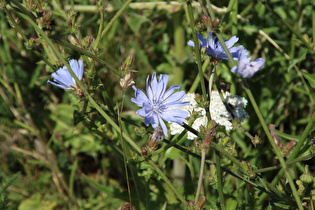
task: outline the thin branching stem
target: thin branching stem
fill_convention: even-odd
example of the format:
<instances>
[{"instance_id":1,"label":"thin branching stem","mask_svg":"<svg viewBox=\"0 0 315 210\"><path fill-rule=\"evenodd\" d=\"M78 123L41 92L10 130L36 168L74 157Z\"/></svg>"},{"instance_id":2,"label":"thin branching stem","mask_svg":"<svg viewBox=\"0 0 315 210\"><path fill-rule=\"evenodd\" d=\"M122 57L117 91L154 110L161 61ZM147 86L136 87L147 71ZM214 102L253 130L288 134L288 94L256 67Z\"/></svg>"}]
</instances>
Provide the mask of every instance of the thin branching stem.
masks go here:
<instances>
[{"instance_id":1,"label":"thin branching stem","mask_svg":"<svg viewBox=\"0 0 315 210\"><path fill-rule=\"evenodd\" d=\"M200 167L198 183L195 197L195 205L199 199L199 197L201 190L203 181L204 171L205 163L206 149L204 148L202 148L201 153Z\"/></svg>"},{"instance_id":2,"label":"thin branching stem","mask_svg":"<svg viewBox=\"0 0 315 210\"><path fill-rule=\"evenodd\" d=\"M193 39L194 44L195 42L194 51L196 56L196 60L198 69L198 74L200 79L200 83L202 91L202 96L204 101L208 100L207 99L207 95L205 83L203 75L202 67L201 62L201 53L199 47L199 40L198 40L195 28L194 22L194 18L192 6L190 1L187 1L187 5L190 22L190 26L192 30L193 34L192 33Z\"/></svg>"},{"instance_id":3,"label":"thin branching stem","mask_svg":"<svg viewBox=\"0 0 315 210\"><path fill-rule=\"evenodd\" d=\"M298 195L297 190L294 183L290 173L289 172L286 164L280 150L276 145L269 131L266 123L262 115L254 98L250 90L247 86L247 84L244 84L243 86L248 96L259 120L268 139L277 157L278 158L283 169L287 179L288 179L289 183L291 189L297 205L300 210L304 209L303 208L301 201Z\"/></svg>"},{"instance_id":4,"label":"thin branching stem","mask_svg":"<svg viewBox=\"0 0 315 210\"><path fill-rule=\"evenodd\" d=\"M312 50L312 47L304 38L299 32L299 31L294 29L292 25L282 18L270 5L267 1L263 0L261 1L268 10L269 11L285 25L292 33L296 35L296 36L304 45L304 46L310 50Z\"/></svg>"}]
</instances>

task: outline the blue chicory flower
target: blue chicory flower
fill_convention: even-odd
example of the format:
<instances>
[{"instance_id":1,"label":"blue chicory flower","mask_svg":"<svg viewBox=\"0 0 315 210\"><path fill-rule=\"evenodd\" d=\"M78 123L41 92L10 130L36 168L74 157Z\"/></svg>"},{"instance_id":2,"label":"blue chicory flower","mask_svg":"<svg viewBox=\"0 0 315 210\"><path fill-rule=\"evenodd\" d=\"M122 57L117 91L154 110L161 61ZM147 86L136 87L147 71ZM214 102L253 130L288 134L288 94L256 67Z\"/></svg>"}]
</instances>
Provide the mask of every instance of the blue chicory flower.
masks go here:
<instances>
[{"instance_id":1,"label":"blue chicory flower","mask_svg":"<svg viewBox=\"0 0 315 210\"><path fill-rule=\"evenodd\" d=\"M170 122L174 122L182 125L186 118L190 114L184 110L176 109L184 106L189 105L189 102L180 102L186 97L186 93L183 91L178 91L173 94L174 90L181 88L179 85L172 85L167 91L166 89L169 77L168 75L161 74L159 79L157 82L156 73L154 73L151 78L151 82L149 84L149 76L147 77L146 82L146 90L147 96L143 91L138 89L134 86L132 86L135 91L135 98L131 98L131 101L142 108L135 112L140 116L145 118L144 122L147 127L151 123L153 128L156 129L160 125L163 131L164 136L168 136L167 132L167 128L163 120Z\"/></svg>"},{"instance_id":2,"label":"blue chicory flower","mask_svg":"<svg viewBox=\"0 0 315 210\"><path fill-rule=\"evenodd\" d=\"M53 81L55 82L53 82L49 80L47 82L52 84L58 87L63 89L67 89L72 90L77 89L77 86L75 81L71 74L66 66L62 66L64 67L58 69L55 73L52 73ZM77 60L73 59L69 61L69 64L71 68L75 74L78 78L80 80L82 79L84 70L83 60Z\"/></svg>"},{"instance_id":3,"label":"blue chicory flower","mask_svg":"<svg viewBox=\"0 0 315 210\"><path fill-rule=\"evenodd\" d=\"M244 50L240 50L238 54L238 65L234 66L231 70L231 72L236 73L243 78L250 78L259 70L264 67L264 62L266 61L262 58L259 58L254 61L250 61L252 57L248 57L249 54L247 50L243 49Z\"/></svg>"},{"instance_id":4,"label":"blue chicory flower","mask_svg":"<svg viewBox=\"0 0 315 210\"><path fill-rule=\"evenodd\" d=\"M223 48L221 44L216 36L213 37L213 33L209 31L208 35L208 39L204 38L203 38L201 34L197 34L199 41L200 39L200 43L199 47L200 49L204 47L206 48L206 54L218 59L228 59L228 57ZM234 60L237 60L238 52L240 50L245 49L242 45L235 47L232 46L240 39L238 37L234 36L229 39L229 40L225 42L225 44L231 55ZM187 44L191 47L195 46L193 41L191 39Z\"/></svg>"}]
</instances>

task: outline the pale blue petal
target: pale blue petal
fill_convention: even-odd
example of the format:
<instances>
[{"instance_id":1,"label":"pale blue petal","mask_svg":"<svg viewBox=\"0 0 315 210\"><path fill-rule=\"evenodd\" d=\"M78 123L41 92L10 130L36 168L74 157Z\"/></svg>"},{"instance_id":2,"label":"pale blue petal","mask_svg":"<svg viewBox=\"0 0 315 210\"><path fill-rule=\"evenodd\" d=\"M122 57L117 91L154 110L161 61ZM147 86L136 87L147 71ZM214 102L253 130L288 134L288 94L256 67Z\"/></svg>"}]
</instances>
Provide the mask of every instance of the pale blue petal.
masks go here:
<instances>
[{"instance_id":1,"label":"pale blue petal","mask_svg":"<svg viewBox=\"0 0 315 210\"><path fill-rule=\"evenodd\" d=\"M147 126L150 124L152 124L152 126L158 124L158 122L154 119L155 117L155 115L151 115L147 116L144 120L144 124Z\"/></svg>"},{"instance_id":2,"label":"pale blue petal","mask_svg":"<svg viewBox=\"0 0 315 210\"><path fill-rule=\"evenodd\" d=\"M209 32L208 34L208 38L207 47L206 45L207 49L209 47L213 50L217 49L216 48L216 44L214 39L213 36L212 32Z\"/></svg>"},{"instance_id":3,"label":"pale blue petal","mask_svg":"<svg viewBox=\"0 0 315 210\"><path fill-rule=\"evenodd\" d=\"M206 54L215 58L224 59L228 59L228 57L223 48L221 44L218 40L216 36L214 36L212 32L208 32L208 34L207 39L203 38L200 34L197 34L200 41L201 42L200 47L206 47ZM238 52L240 50L244 47L243 46L233 47L233 46L239 39L238 37L234 36L229 39L229 40L225 42L225 44L227 47L234 60L237 60ZM190 41L188 43L189 46L194 46L194 42Z\"/></svg>"},{"instance_id":4,"label":"pale blue petal","mask_svg":"<svg viewBox=\"0 0 315 210\"><path fill-rule=\"evenodd\" d=\"M255 61L250 62L250 63L242 72L240 76L242 76L244 78L251 78L256 72L262 68L263 68L265 60L261 58L259 58Z\"/></svg>"},{"instance_id":5,"label":"pale blue petal","mask_svg":"<svg viewBox=\"0 0 315 210\"><path fill-rule=\"evenodd\" d=\"M243 45L241 45L239 46L230 48L229 51L233 59L234 60L238 60L238 58L239 52L245 50L247 52L244 48ZM248 52L246 56L247 58L248 54Z\"/></svg>"},{"instance_id":6,"label":"pale blue petal","mask_svg":"<svg viewBox=\"0 0 315 210\"><path fill-rule=\"evenodd\" d=\"M239 39L238 37L234 36L232 37L227 41L225 43L228 49L232 47Z\"/></svg>"},{"instance_id":7,"label":"pale blue petal","mask_svg":"<svg viewBox=\"0 0 315 210\"><path fill-rule=\"evenodd\" d=\"M144 122L147 127L150 123L154 129L160 125L162 129L165 136L167 136L167 127L164 121L182 123L188 115L187 111L175 109L185 106L189 105L189 102L181 102L186 96L184 91L173 92L181 87L177 85L172 86L166 91L167 84L169 77L168 75L161 74L158 81L157 81L155 72L151 78L151 80L149 83L149 76L147 77L146 82L146 88L147 92L146 94L134 86L132 87L135 91L135 98L131 98L131 101L137 105L144 108L138 110L136 113L140 116L145 118Z\"/></svg>"},{"instance_id":8,"label":"pale blue petal","mask_svg":"<svg viewBox=\"0 0 315 210\"><path fill-rule=\"evenodd\" d=\"M186 95L184 91L179 91L170 96L164 101L165 105L166 105L178 102L182 100L186 97Z\"/></svg>"},{"instance_id":9,"label":"pale blue petal","mask_svg":"<svg viewBox=\"0 0 315 210\"><path fill-rule=\"evenodd\" d=\"M193 41L191 40L190 40L187 42L188 46L193 47L195 46Z\"/></svg>"},{"instance_id":10,"label":"pale blue petal","mask_svg":"<svg viewBox=\"0 0 315 210\"><path fill-rule=\"evenodd\" d=\"M69 73L69 72L62 71L62 69L59 69L57 72L57 73L52 73L52 75L54 82L60 83L63 86L68 87L65 89L73 89L73 86L71 78L72 78L70 74ZM57 74L58 72L60 74ZM69 86L72 85L72 87Z\"/></svg>"},{"instance_id":11,"label":"pale blue petal","mask_svg":"<svg viewBox=\"0 0 315 210\"><path fill-rule=\"evenodd\" d=\"M47 81L47 82L52 84L58 87L65 89L69 89L73 90L77 86L75 81L66 66L64 66L60 68L54 73L52 73L53 81L55 82ZM83 60L80 60L78 61L74 59L73 59L69 61L69 64L72 69L80 81L82 79L84 70Z\"/></svg>"},{"instance_id":12,"label":"pale blue petal","mask_svg":"<svg viewBox=\"0 0 315 210\"><path fill-rule=\"evenodd\" d=\"M155 75L157 74L155 72L152 76L150 84L149 84L149 76L147 77L146 84L146 90L148 99L151 101L153 100L153 91L151 87L151 85L149 85L153 82L152 81L156 79Z\"/></svg>"},{"instance_id":13,"label":"pale blue petal","mask_svg":"<svg viewBox=\"0 0 315 210\"><path fill-rule=\"evenodd\" d=\"M232 67L231 72L236 73L237 73L238 67L238 65L234 65L236 66Z\"/></svg>"},{"instance_id":14,"label":"pale blue petal","mask_svg":"<svg viewBox=\"0 0 315 210\"><path fill-rule=\"evenodd\" d=\"M175 103L165 105L170 109L177 108L178 108L190 105L190 102L177 102Z\"/></svg>"},{"instance_id":15,"label":"pale blue petal","mask_svg":"<svg viewBox=\"0 0 315 210\"><path fill-rule=\"evenodd\" d=\"M149 111L145 108L144 108L137 110L136 114L137 113L139 116L143 117L147 117L153 114L151 113L153 112L147 112Z\"/></svg>"},{"instance_id":16,"label":"pale blue petal","mask_svg":"<svg viewBox=\"0 0 315 210\"><path fill-rule=\"evenodd\" d=\"M174 122L180 124L184 124L182 123L186 120L184 119L189 116L189 113L187 111L178 109L167 109L169 110L164 111L161 117L166 121L170 122Z\"/></svg>"},{"instance_id":17,"label":"pale blue petal","mask_svg":"<svg viewBox=\"0 0 315 210\"><path fill-rule=\"evenodd\" d=\"M254 67L255 68L259 68L260 69L264 67L265 59L261 58L260 58L256 59L256 60L252 62Z\"/></svg>"},{"instance_id":18,"label":"pale blue petal","mask_svg":"<svg viewBox=\"0 0 315 210\"><path fill-rule=\"evenodd\" d=\"M157 115L152 115L153 119L151 121L152 126L154 129L158 127L159 125L160 119L159 121L159 116Z\"/></svg>"},{"instance_id":19,"label":"pale blue petal","mask_svg":"<svg viewBox=\"0 0 315 210\"><path fill-rule=\"evenodd\" d=\"M52 73L52 77L53 77L55 81L59 81L64 84L68 84L66 85L76 87L76 83L74 82L70 73L66 67L65 66L61 68L60 68L54 73Z\"/></svg>"},{"instance_id":20,"label":"pale blue petal","mask_svg":"<svg viewBox=\"0 0 315 210\"><path fill-rule=\"evenodd\" d=\"M172 86L164 93L163 100L167 99L174 91L175 90L180 88L180 86L178 85L174 85Z\"/></svg>"},{"instance_id":21,"label":"pale blue petal","mask_svg":"<svg viewBox=\"0 0 315 210\"><path fill-rule=\"evenodd\" d=\"M144 106L142 105L148 101L148 99L146 95L145 95L143 91L138 89L134 86L133 85L133 89L135 90L135 98L132 98L131 101L133 102L137 105L141 107Z\"/></svg>"},{"instance_id":22,"label":"pale blue petal","mask_svg":"<svg viewBox=\"0 0 315 210\"><path fill-rule=\"evenodd\" d=\"M163 131L164 136L167 137L168 137L168 131L166 126L163 120L161 120L163 119L159 117L159 122L161 127ZM157 126L156 127L153 126L155 129Z\"/></svg>"},{"instance_id":23,"label":"pale blue petal","mask_svg":"<svg viewBox=\"0 0 315 210\"><path fill-rule=\"evenodd\" d=\"M69 64L71 68L75 74L78 78L80 81L82 78L84 69L83 60L80 60L78 61L74 59L73 59L69 61Z\"/></svg>"},{"instance_id":24,"label":"pale blue petal","mask_svg":"<svg viewBox=\"0 0 315 210\"><path fill-rule=\"evenodd\" d=\"M73 88L68 86L69 85L63 84L62 85L59 81L60 84L53 82L49 80L46 82L49 83L63 89L69 89L73 90Z\"/></svg>"},{"instance_id":25,"label":"pale blue petal","mask_svg":"<svg viewBox=\"0 0 315 210\"><path fill-rule=\"evenodd\" d=\"M208 45L207 39L203 38L201 34L198 33L197 35L199 40L200 40L201 44L200 42L200 48L205 47L209 46Z\"/></svg>"},{"instance_id":26,"label":"pale blue petal","mask_svg":"<svg viewBox=\"0 0 315 210\"><path fill-rule=\"evenodd\" d=\"M164 74L160 75L160 78L158 83L156 87L152 87L154 86L151 87L156 91L156 99L164 99L160 97L164 96L163 95L167 86L169 76L167 75L162 75Z\"/></svg>"},{"instance_id":27,"label":"pale blue petal","mask_svg":"<svg viewBox=\"0 0 315 210\"><path fill-rule=\"evenodd\" d=\"M153 73L151 80L151 83L150 84L152 92L155 92L153 93L152 93L153 97L154 95L155 97L156 91L158 84L156 76L156 73ZM161 77L160 75L160 79L159 82L160 84Z\"/></svg>"},{"instance_id":28,"label":"pale blue petal","mask_svg":"<svg viewBox=\"0 0 315 210\"><path fill-rule=\"evenodd\" d=\"M262 68L263 68L265 60L261 58L256 59L258 60L252 61L251 62L251 57L248 57L249 53L246 49L243 49L238 52L238 65L234 66L231 70L231 72L236 73L243 78L251 78L256 72Z\"/></svg>"}]
</instances>

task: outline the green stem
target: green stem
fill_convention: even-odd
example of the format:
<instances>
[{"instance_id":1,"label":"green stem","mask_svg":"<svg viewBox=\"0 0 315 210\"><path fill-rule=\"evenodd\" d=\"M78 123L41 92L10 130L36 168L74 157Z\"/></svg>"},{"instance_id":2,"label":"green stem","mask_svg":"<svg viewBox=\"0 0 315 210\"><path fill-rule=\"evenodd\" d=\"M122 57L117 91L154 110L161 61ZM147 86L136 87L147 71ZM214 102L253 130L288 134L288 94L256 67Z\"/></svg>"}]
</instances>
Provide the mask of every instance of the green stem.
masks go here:
<instances>
[{"instance_id":1,"label":"green stem","mask_svg":"<svg viewBox=\"0 0 315 210\"><path fill-rule=\"evenodd\" d=\"M225 42L222 37L220 33L216 33L216 35L225 52L228 57L229 62L231 67L235 66L236 63L233 59L227 47L226 46Z\"/></svg>"},{"instance_id":2,"label":"green stem","mask_svg":"<svg viewBox=\"0 0 315 210\"><path fill-rule=\"evenodd\" d=\"M199 41L195 30L194 21L193 11L192 6L190 1L187 1L187 5L189 16L190 26L192 30L193 36L193 41L195 44L194 49L196 57L198 72L200 80L202 92L202 96L204 101L207 101L207 94L205 86L205 81L204 81L202 68L201 61L201 53L199 47Z\"/></svg>"},{"instance_id":3,"label":"green stem","mask_svg":"<svg viewBox=\"0 0 315 210\"><path fill-rule=\"evenodd\" d=\"M213 69L211 71L209 81L209 98L211 98L211 94L214 80L215 75L215 71L216 69L214 66Z\"/></svg>"},{"instance_id":4,"label":"green stem","mask_svg":"<svg viewBox=\"0 0 315 210\"><path fill-rule=\"evenodd\" d=\"M263 0L261 2L263 3L266 8L282 22L288 29L298 37L309 50L312 50L312 47L311 46L304 38L299 32L299 31L294 29L291 24L290 24L285 20L276 12L272 9L267 1Z\"/></svg>"},{"instance_id":5,"label":"green stem","mask_svg":"<svg viewBox=\"0 0 315 210\"><path fill-rule=\"evenodd\" d=\"M19 2L16 0L10 0L9 3L10 1L13 2L21 11L19 12L23 12L21 13L25 14L32 19L32 21L36 22L36 17L27 9Z\"/></svg>"},{"instance_id":6,"label":"green stem","mask_svg":"<svg viewBox=\"0 0 315 210\"><path fill-rule=\"evenodd\" d=\"M10 21L10 23L15 27L13 28L17 30L17 31L22 37L25 42L26 43L30 42L29 41L27 37L26 37L24 32L23 32L21 28L15 21L11 14L6 7L3 7L3 9L5 12L7 16ZM49 66L53 69L54 67L40 52L35 49L35 50L32 51L38 56L41 57L42 60Z\"/></svg>"},{"instance_id":7,"label":"green stem","mask_svg":"<svg viewBox=\"0 0 315 210\"><path fill-rule=\"evenodd\" d=\"M92 105L106 120L109 124L113 126L113 127L117 132L121 131L119 127L111 118L95 101L88 92L81 82L77 77L71 68L69 64L64 58L53 43L51 41L48 37L43 30L41 30L31 18L22 13L20 13L21 16L31 24L34 28L42 37L47 43L55 54L62 62L68 69L70 73L76 82L76 83L81 89L84 93L84 94L88 99ZM126 133L123 133L123 136L134 149L139 153L141 153L141 149L134 142Z\"/></svg>"},{"instance_id":8,"label":"green stem","mask_svg":"<svg viewBox=\"0 0 315 210\"><path fill-rule=\"evenodd\" d=\"M103 4L100 10L100 25L99 27L97 36L95 41L93 45L94 50L95 49L97 48L102 36L102 32L104 27L105 20L104 22L104 10L105 6Z\"/></svg>"},{"instance_id":9,"label":"green stem","mask_svg":"<svg viewBox=\"0 0 315 210\"><path fill-rule=\"evenodd\" d=\"M128 193L129 199L129 201L132 207L132 200L130 186L128 170L127 163L127 158L129 161L130 155L130 151L128 150L128 146L124 140L123 137L123 135L121 115L123 109L125 96L125 88L123 91L122 103L121 104L120 110L118 106L117 108L118 112L118 122L120 130L119 129L120 137L120 141L122 148L124 164L125 175L126 179ZM136 189L137 191L137 186Z\"/></svg>"},{"instance_id":10,"label":"green stem","mask_svg":"<svg viewBox=\"0 0 315 210\"><path fill-rule=\"evenodd\" d=\"M115 15L106 26L104 30L102 31L101 36L102 37L106 34L113 24L118 18L127 7L131 2L133 0L127 0L121 8L117 11Z\"/></svg>"},{"instance_id":11,"label":"green stem","mask_svg":"<svg viewBox=\"0 0 315 210\"><path fill-rule=\"evenodd\" d=\"M193 203L197 204L201 190L203 179L204 170L205 162L206 150L203 148L201 151L201 161L200 168L199 177L197 189L195 197L195 202Z\"/></svg>"},{"instance_id":12,"label":"green stem","mask_svg":"<svg viewBox=\"0 0 315 210\"><path fill-rule=\"evenodd\" d=\"M292 61L292 59L277 43L267 34L262 30L259 30L259 34L266 38L285 58L290 62ZM294 68L298 75L300 77L306 92L312 104L314 104L314 102L313 95L312 95L307 83L306 82L302 74L301 75L301 71L295 63ZM315 25L315 20L314 23Z\"/></svg>"},{"instance_id":13,"label":"green stem","mask_svg":"<svg viewBox=\"0 0 315 210\"><path fill-rule=\"evenodd\" d=\"M207 7L210 17L211 21L214 21L215 19L215 14L212 8L212 4L211 4L210 0L206 0L206 3Z\"/></svg>"},{"instance_id":14,"label":"green stem","mask_svg":"<svg viewBox=\"0 0 315 210\"><path fill-rule=\"evenodd\" d=\"M220 204L221 210L225 210L225 203L223 189L223 180L221 168L221 160L220 155L216 150L215 153L216 168L217 176L217 187L219 195Z\"/></svg>"},{"instance_id":15,"label":"green stem","mask_svg":"<svg viewBox=\"0 0 315 210\"><path fill-rule=\"evenodd\" d=\"M301 150L302 146L304 146L306 141L309 140L306 138L310 135L311 131L313 128L315 120L315 113L314 111L311 117L308 122L308 123L299 140L297 144L293 149L288 159L288 161L291 161L295 159L298 155Z\"/></svg>"},{"instance_id":16,"label":"green stem","mask_svg":"<svg viewBox=\"0 0 315 210\"><path fill-rule=\"evenodd\" d=\"M108 68L114 73L120 77L122 77L121 73L118 71L113 67L105 61L92 53L87 51L84 49L71 44L69 42L59 38L60 37L50 37L53 41L63 46L65 46L75 51L79 52L79 53L87 56L100 63L104 65Z\"/></svg>"},{"instance_id":17,"label":"green stem","mask_svg":"<svg viewBox=\"0 0 315 210\"><path fill-rule=\"evenodd\" d=\"M150 157L153 157L161 153L166 151L168 149L178 144L181 144L181 142L186 141L188 140L185 138L183 138L187 132L185 131L182 132L182 133L178 135L176 139L169 142L165 142L167 143L167 145L155 151L151 154L150 153Z\"/></svg>"},{"instance_id":18,"label":"green stem","mask_svg":"<svg viewBox=\"0 0 315 210\"><path fill-rule=\"evenodd\" d=\"M306 140L307 140L307 136L309 136L310 132L312 129L314 124L315 118L315 112L314 112L305 129L302 135L297 144L293 149L288 159L288 161L293 161L298 155L301 150L302 146L304 145ZM273 181L270 183L274 185L278 183L279 179L283 176L284 172L283 170L280 170L277 175L273 180ZM267 195L264 192L259 198L258 203L262 203L265 199Z\"/></svg>"},{"instance_id":19,"label":"green stem","mask_svg":"<svg viewBox=\"0 0 315 210\"><path fill-rule=\"evenodd\" d=\"M190 92L195 92L200 82L200 77L196 77L189 91ZM206 58L202 66L202 72L204 73L206 70L210 62L210 58L208 56L207 60Z\"/></svg>"},{"instance_id":20,"label":"green stem","mask_svg":"<svg viewBox=\"0 0 315 210\"><path fill-rule=\"evenodd\" d=\"M101 59L97 56L85 50L59 38L55 37L51 37L54 41L62 45L74 50L91 58L104 65L120 77L122 77L120 72L119 72L105 61ZM36 18L30 13L29 13L27 9L23 7L20 3L15 0L12 0L13 3L18 6L21 11L27 11L24 13L20 13L22 12L18 11L21 16L23 16L43 37L43 38L48 36L44 33L45 36L42 35L44 32L39 28L35 22L36 22ZM29 41L20 28L15 22L16 21L12 21L13 24L25 41L27 43ZM43 57L38 51L35 51L36 55L40 56L47 64L53 68L49 61ZM7 14L11 14L10 13L5 6L4 9ZM10 19L14 20L13 19L12 16ZM51 47L53 46L49 44ZM51 42L52 41L48 42L51 43Z\"/></svg>"},{"instance_id":21,"label":"green stem","mask_svg":"<svg viewBox=\"0 0 315 210\"><path fill-rule=\"evenodd\" d=\"M218 151L221 154L226 157L230 160L236 165L245 173L247 172L244 170L242 165L241 162L231 155L220 146L216 143L213 141L210 142L211 147ZM185 124L182 126L187 130L193 133L198 136L199 134L196 130L189 126Z\"/></svg>"},{"instance_id":22,"label":"green stem","mask_svg":"<svg viewBox=\"0 0 315 210\"><path fill-rule=\"evenodd\" d=\"M241 162L237 159L231 155L220 146L214 142L212 140L211 143L211 147L212 147L220 153L230 160L236 165L244 172L246 172L243 168Z\"/></svg>"},{"instance_id":23,"label":"green stem","mask_svg":"<svg viewBox=\"0 0 315 210\"><path fill-rule=\"evenodd\" d=\"M172 16L173 20L174 38L174 56L175 60L172 73L174 75L173 78L173 84L182 84L183 82L184 73L183 69L183 65L182 61L185 56L185 47L186 43L185 36L185 32L183 24L183 15L182 11L181 11L174 13Z\"/></svg>"},{"instance_id":24,"label":"green stem","mask_svg":"<svg viewBox=\"0 0 315 210\"><path fill-rule=\"evenodd\" d=\"M234 0L232 4L231 2L232 8L231 20L232 24L232 34L238 34L238 30L237 28L238 24L238 20L237 16L239 12L238 11L238 0Z\"/></svg>"},{"instance_id":25,"label":"green stem","mask_svg":"<svg viewBox=\"0 0 315 210\"><path fill-rule=\"evenodd\" d=\"M228 57L229 62L231 66L231 67L235 65L235 62L232 57L229 51L226 46L224 41L220 33L216 33L216 35L225 52ZM211 4L209 0L207 2L207 7L209 11L209 12L211 15L212 13L214 18L214 14L213 9Z\"/></svg>"},{"instance_id":26,"label":"green stem","mask_svg":"<svg viewBox=\"0 0 315 210\"><path fill-rule=\"evenodd\" d=\"M287 161L286 164L288 166L289 166L302 161L311 159L312 158L315 156L314 154L308 154L308 155L295 159L291 161ZM275 170L281 168L281 165L275 165L277 166L273 166L259 169L256 170L252 170L252 173L262 173Z\"/></svg>"},{"instance_id":27,"label":"green stem","mask_svg":"<svg viewBox=\"0 0 315 210\"><path fill-rule=\"evenodd\" d=\"M292 191L294 197L299 209L302 210L303 208L301 201L298 195L297 190L295 186L292 178L290 173L289 172L286 164L284 160L280 150L276 145L269 131L266 123L262 115L254 98L249 88L248 89L246 85L243 85L244 89L248 96L259 120L268 139L275 153L278 158L283 169L287 179L288 179L290 187Z\"/></svg>"},{"instance_id":28,"label":"green stem","mask_svg":"<svg viewBox=\"0 0 315 210\"><path fill-rule=\"evenodd\" d=\"M180 201L184 204L186 208L188 207L188 203L187 202L180 192L178 192L178 191L169 179L165 176L165 172L164 172L150 159L147 161L161 177L171 189Z\"/></svg>"},{"instance_id":29,"label":"green stem","mask_svg":"<svg viewBox=\"0 0 315 210\"><path fill-rule=\"evenodd\" d=\"M312 30L313 37L313 41L312 39L313 43L313 47L315 44L315 0L313 0L312 5L312 28L313 32Z\"/></svg>"}]
</instances>

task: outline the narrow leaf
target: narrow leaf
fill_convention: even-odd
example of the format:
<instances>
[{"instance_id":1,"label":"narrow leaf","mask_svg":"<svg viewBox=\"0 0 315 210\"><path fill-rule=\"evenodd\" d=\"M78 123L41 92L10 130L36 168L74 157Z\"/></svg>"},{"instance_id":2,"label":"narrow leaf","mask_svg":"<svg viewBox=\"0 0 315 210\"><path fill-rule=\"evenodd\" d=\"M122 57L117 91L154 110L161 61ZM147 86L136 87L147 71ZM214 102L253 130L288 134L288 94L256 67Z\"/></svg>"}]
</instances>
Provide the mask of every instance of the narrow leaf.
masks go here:
<instances>
[{"instance_id":1,"label":"narrow leaf","mask_svg":"<svg viewBox=\"0 0 315 210\"><path fill-rule=\"evenodd\" d=\"M312 87L315 88L315 74L310 74L303 72L301 72L305 79L306 78L307 79Z\"/></svg>"}]
</instances>

